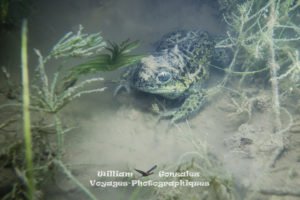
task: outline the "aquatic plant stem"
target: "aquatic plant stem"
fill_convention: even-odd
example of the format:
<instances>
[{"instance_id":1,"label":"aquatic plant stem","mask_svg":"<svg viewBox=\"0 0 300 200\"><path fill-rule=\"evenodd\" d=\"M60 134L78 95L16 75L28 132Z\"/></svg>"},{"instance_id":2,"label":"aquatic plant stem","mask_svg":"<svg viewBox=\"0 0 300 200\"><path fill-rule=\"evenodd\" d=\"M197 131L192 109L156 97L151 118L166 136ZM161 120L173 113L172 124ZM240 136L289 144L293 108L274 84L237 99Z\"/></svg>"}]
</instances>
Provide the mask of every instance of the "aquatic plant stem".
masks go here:
<instances>
[{"instance_id":1,"label":"aquatic plant stem","mask_svg":"<svg viewBox=\"0 0 300 200\"><path fill-rule=\"evenodd\" d=\"M226 74L221 84L221 86L226 86L227 83L230 76L230 73L228 72L233 71L233 68L235 64L240 48L239 46L238 46L234 53L234 55L230 64L226 72Z\"/></svg>"},{"instance_id":2,"label":"aquatic plant stem","mask_svg":"<svg viewBox=\"0 0 300 200\"><path fill-rule=\"evenodd\" d=\"M69 178L81 189L91 198L89 199L96 200L98 199L83 185L83 184L75 178L62 162L63 161L57 160L53 160L53 162L61 168L62 168L63 171L67 176Z\"/></svg>"},{"instance_id":3,"label":"aquatic plant stem","mask_svg":"<svg viewBox=\"0 0 300 200\"><path fill-rule=\"evenodd\" d=\"M27 184L28 190L28 199L32 200L33 198L34 200L34 193L35 187L34 185L33 166L32 141L31 131L30 126L30 113L29 109L30 103L29 80L28 70L27 49L27 20L24 20L22 25L21 46L21 63L22 73L23 95L23 126L24 130L25 148L25 153L27 168L27 172L28 186Z\"/></svg>"},{"instance_id":4,"label":"aquatic plant stem","mask_svg":"<svg viewBox=\"0 0 300 200\"><path fill-rule=\"evenodd\" d=\"M142 189L142 187L141 186L137 186L137 187L131 195L129 199L130 200L135 200L138 195Z\"/></svg>"},{"instance_id":5,"label":"aquatic plant stem","mask_svg":"<svg viewBox=\"0 0 300 200\"><path fill-rule=\"evenodd\" d=\"M57 115L58 114L54 114L55 123L56 127L57 139L57 155L58 159L61 159L63 153L64 137L62 127L61 121Z\"/></svg>"},{"instance_id":6,"label":"aquatic plant stem","mask_svg":"<svg viewBox=\"0 0 300 200\"><path fill-rule=\"evenodd\" d=\"M277 16L275 6L275 2L273 1L270 6L270 9L269 20L267 24L267 30L268 28L267 35L267 42L269 50L269 57L268 64L270 68L271 81L272 87L273 102L272 107L273 105L273 111L275 115L275 127L277 133L281 128L280 111L279 91L278 86L277 68L278 69L280 68L279 67L277 63L276 64L274 41L273 37L274 33L274 28L277 18Z\"/></svg>"},{"instance_id":7,"label":"aquatic plant stem","mask_svg":"<svg viewBox=\"0 0 300 200\"><path fill-rule=\"evenodd\" d=\"M143 188L142 186L137 186L131 195L129 199L130 200L135 200ZM146 177L141 180L143 182L144 182L149 180L149 177Z\"/></svg>"},{"instance_id":8,"label":"aquatic plant stem","mask_svg":"<svg viewBox=\"0 0 300 200\"><path fill-rule=\"evenodd\" d=\"M274 196L272 195L281 196L291 196L300 197L300 191L296 191L292 190L289 188L277 188L275 189L262 189L261 188L260 193L267 195L271 195Z\"/></svg>"}]
</instances>

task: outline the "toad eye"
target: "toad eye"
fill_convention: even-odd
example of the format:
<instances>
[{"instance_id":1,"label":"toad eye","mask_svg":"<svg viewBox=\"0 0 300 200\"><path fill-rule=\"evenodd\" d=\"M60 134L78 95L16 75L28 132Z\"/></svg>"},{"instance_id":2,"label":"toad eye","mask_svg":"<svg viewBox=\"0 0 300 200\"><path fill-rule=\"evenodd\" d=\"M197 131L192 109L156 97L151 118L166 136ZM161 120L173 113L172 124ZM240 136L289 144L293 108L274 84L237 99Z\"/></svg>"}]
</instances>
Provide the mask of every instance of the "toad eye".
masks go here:
<instances>
[{"instance_id":1,"label":"toad eye","mask_svg":"<svg viewBox=\"0 0 300 200\"><path fill-rule=\"evenodd\" d=\"M157 77L160 82L166 82L171 78L171 74L168 72L160 72Z\"/></svg>"}]
</instances>

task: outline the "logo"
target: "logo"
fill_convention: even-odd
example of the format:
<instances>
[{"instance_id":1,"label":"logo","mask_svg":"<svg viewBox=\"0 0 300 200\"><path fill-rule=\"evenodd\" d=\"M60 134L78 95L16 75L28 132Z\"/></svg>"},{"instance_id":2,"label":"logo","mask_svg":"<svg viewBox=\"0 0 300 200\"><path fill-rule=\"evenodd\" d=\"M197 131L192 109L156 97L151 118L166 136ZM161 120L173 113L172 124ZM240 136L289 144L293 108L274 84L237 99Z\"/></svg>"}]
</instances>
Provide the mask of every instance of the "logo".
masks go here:
<instances>
[{"instance_id":1,"label":"logo","mask_svg":"<svg viewBox=\"0 0 300 200\"><path fill-rule=\"evenodd\" d=\"M156 165L154 166L149 170L147 171L146 172L141 170L135 169L134 170L138 172L143 176L141 177L146 177L155 173L152 171L157 168L157 165Z\"/></svg>"}]
</instances>

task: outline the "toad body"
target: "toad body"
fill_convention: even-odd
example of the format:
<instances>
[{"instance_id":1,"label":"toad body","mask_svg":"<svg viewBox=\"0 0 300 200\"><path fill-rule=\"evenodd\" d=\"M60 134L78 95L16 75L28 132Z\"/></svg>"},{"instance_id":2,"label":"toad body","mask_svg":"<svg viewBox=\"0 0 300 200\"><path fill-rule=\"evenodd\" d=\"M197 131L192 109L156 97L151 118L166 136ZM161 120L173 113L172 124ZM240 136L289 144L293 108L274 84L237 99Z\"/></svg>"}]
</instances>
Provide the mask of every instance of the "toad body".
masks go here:
<instances>
[{"instance_id":1,"label":"toad body","mask_svg":"<svg viewBox=\"0 0 300 200\"><path fill-rule=\"evenodd\" d=\"M130 87L143 92L161 96L163 98L169 99L182 102L179 106L164 113L162 113L162 116L171 118L171 123L174 124L191 116L202 108L205 102L205 92L202 85L209 75L209 66L216 56L215 43L211 36L207 32L201 31L177 31L165 35L158 43L156 50L150 55L140 60L136 67L132 71L129 76Z\"/></svg>"}]
</instances>

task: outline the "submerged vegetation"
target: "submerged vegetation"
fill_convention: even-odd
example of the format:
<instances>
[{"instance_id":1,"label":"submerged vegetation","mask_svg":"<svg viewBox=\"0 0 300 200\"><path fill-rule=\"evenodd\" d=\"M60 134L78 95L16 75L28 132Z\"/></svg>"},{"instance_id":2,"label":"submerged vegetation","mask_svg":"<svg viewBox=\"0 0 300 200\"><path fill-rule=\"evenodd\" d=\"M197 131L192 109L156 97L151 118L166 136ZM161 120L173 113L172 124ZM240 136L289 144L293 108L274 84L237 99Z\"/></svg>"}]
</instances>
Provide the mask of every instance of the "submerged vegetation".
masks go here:
<instances>
[{"instance_id":1,"label":"submerged vegetation","mask_svg":"<svg viewBox=\"0 0 300 200\"><path fill-rule=\"evenodd\" d=\"M294 98L299 99L300 95L299 89L300 83L299 59L300 39L300 25L299 21L300 5L300 1L286 0L270 0L266 1L258 0L251 0L236 4L235 0L228 0L224 5L228 3L230 12L224 13L223 18L228 27L227 37L216 45L217 48L225 48L233 52L233 57L228 67L225 71L226 74L221 86L229 87L236 93L240 93L246 101L251 102L251 100L240 91L243 85L252 86L262 88L270 88L272 94L271 103L273 115L273 131L268 140L275 144L274 149L270 150L271 154L263 162L265 163L264 176L275 166L276 162L280 157L286 148L286 134L294 124L293 115L295 113L288 110L283 105L289 106L284 102L288 99ZM233 101L236 106L241 110L248 111L250 117L253 104L239 105ZM282 193L293 195L293 191L288 192L275 189L268 194L278 194ZM253 191L257 192L264 189L257 183ZM232 75L240 75L233 81L229 81ZM287 116L289 122L283 123L283 116ZM246 199L253 199L253 193L246 197ZM256 181L260 184L262 177L261 177ZM234 83L238 84L230 85Z\"/></svg>"},{"instance_id":2,"label":"submerged vegetation","mask_svg":"<svg viewBox=\"0 0 300 200\"><path fill-rule=\"evenodd\" d=\"M66 64L66 60L76 57L89 57L97 54L107 46L100 33L87 35L82 33L83 28L80 24L77 34L67 33L53 48L48 55L44 58L39 50L35 49L38 59L38 65L35 71L35 75L29 93L29 79L27 63L27 24L25 20L22 30L22 56L23 104L4 104L0 106L0 109L23 105L23 113L25 144L25 152L19 147L23 144L22 140L17 140L5 148L2 149L0 157L1 161L1 172L7 168L11 168L19 179L2 199L42 199L41 184L47 181L47 175L53 173L55 169L62 169L66 176L75 182L90 198L95 200L96 198L86 187L77 180L67 168L62 159L64 152L64 135L74 129L74 127L64 129L60 114L60 111L73 100L83 95L105 91L106 87L85 90L86 85L105 80L102 78L91 78L80 82L76 80L83 76L96 71L109 71L117 69L122 66L132 64L138 60L142 55L127 55L131 50L137 47L139 43L126 41L119 45L111 42L112 48L107 48L111 53L111 57L107 54L102 54L97 56L97 60L89 61L88 64L82 64L73 68L62 74L63 69ZM63 61L54 74L52 81L50 82L45 66L50 60L63 58ZM33 121L30 126L30 110L36 115L40 115L40 121ZM57 136L56 142L50 142L48 138L54 132ZM4 67L3 70L8 83L11 86L10 76ZM65 87L69 77L75 78L72 84ZM27 168L23 165L22 154L25 153ZM1 123L1 128L9 125L12 121ZM112 68L106 68L109 64ZM81 70L84 68L89 70Z\"/></svg>"},{"instance_id":3,"label":"submerged vegetation","mask_svg":"<svg viewBox=\"0 0 300 200\"><path fill-rule=\"evenodd\" d=\"M74 84L77 80L79 78L85 75L101 72L111 71L131 65L135 63L146 55L129 55L128 53L139 46L141 42L137 41L130 42L128 38L119 45L113 42L109 42L110 47L104 48L109 51L109 54L104 54L98 55L94 57L90 60L84 63L77 66L73 67L69 70L69 75L64 79L65 83L65 86Z\"/></svg>"},{"instance_id":4,"label":"submerged vegetation","mask_svg":"<svg viewBox=\"0 0 300 200\"><path fill-rule=\"evenodd\" d=\"M244 82L246 77L252 80L261 80L260 82L264 83L270 80L273 94L273 107L275 119L275 128L277 132L281 129L280 112L280 87L279 83L284 80L289 81L291 87L295 87L299 86L299 76L299 67L298 56L300 35L299 18L298 14L300 7L299 1L293 1L287 0L279 1L273 0L265 1L253 0L237 5L237 10L229 14L224 15L224 19L228 26L227 38L217 44L217 48L229 48L233 53L233 58L227 70L230 70L222 83L226 84L231 71L239 70L245 72L240 80L240 85ZM267 74L264 72L262 76L257 73L249 75L249 72L265 68L266 65L271 73Z\"/></svg>"},{"instance_id":5,"label":"submerged vegetation","mask_svg":"<svg viewBox=\"0 0 300 200\"><path fill-rule=\"evenodd\" d=\"M228 15L224 15L224 19L228 26L227 38L217 44L217 48L228 48L233 51L233 58L228 68L229 71L241 70L245 72L242 76L239 82L241 84L247 80L248 85L252 81L263 83L270 81L272 90L272 104L274 116L274 132L282 136L282 141L285 139L284 133L291 129L292 123L286 128L282 128L281 115L281 109L288 111L280 106L281 92L286 95L287 90L293 90L298 91L300 82L299 60L300 32L299 17L300 5L299 1L281 0L257 1L251 0L237 6L237 10ZM269 70L269 74L264 72L263 75L257 73L248 75L250 74L247 72L256 71L260 68L267 66ZM284 147L283 141L277 153L271 162L272 167L278 157L283 151ZM222 85L227 84L228 78L231 74L227 72ZM290 88L282 87L283 82Z\"/></svg>"},{"instance_id":6,"label":"submerged vegetation","mask_svg":"<svg viewBox=\"0 0 300 200\"><path fill-rule=\"evenodd\" d=\"M22 40L21 51L22 80L23 90L23 126L25 142L25 155L27 168L28 188L28 199L33 199L34 195L34 188L33 165L32 144L32 140L31 129L30 124L31 124L29 107L30 107L29 81L28 71L27 50L27 21L23 21L21 40Z\"/></svg>"}]
</instances>

